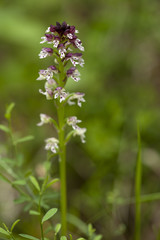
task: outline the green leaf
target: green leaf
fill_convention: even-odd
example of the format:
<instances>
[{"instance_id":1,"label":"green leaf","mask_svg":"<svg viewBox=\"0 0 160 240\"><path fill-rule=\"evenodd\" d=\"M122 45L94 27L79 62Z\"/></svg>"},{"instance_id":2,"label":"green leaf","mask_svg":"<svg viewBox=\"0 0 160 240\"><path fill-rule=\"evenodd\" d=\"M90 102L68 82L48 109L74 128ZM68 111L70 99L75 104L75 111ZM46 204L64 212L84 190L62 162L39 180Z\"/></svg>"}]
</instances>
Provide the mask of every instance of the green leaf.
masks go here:
<instances>
[{"instance_id":1,"label":"green leaf","mask_svg":"<svg viewBox=\"0 0 160 240\"><path fill-rule=\"evenodd\" d=\"M5 114L5 117L8 121L11 117L11 114L13 107L14 109L15 103L12 102L12 103L7 106Z\"/></svg>"},{"instance_id":2,"label":"green leaf","mask_svg":"<svg viewBox=\"0 0 160 240\"><path fill-rule=\"evenodd\" d=\"M50 182L47 184L47 188L54 184L55 183L59 181L59 180L60 179L56 178L54 179Z\"/></svg>"},{"instance_id":3,"label":"green leaf","mask_svg":"<svg viewBox=\"0 0 160 240\"><path fill-rule=\"evenodd\" d=\"M17 199L13 201L17 204L18 204L30 201L29 195L28 197L26 196L21 196Z\"/></svg>"},{"instance_id":4,"label":"green leaf","mask_svg":"<svg viewBox=\"0 0 160 240\"><path fill-rule=\"evenodd\" d=\"M34 176L30 176L30 178L29 176L30 180L37 190L40 192L40 187L38 182Z\"/></svg>"},{"instance_id":5,"label":"green leaf","mask_svg":"<svg viewBox=\"0 0 160 240\"><path fill-rule=\"evenodd\" d=\"M2 223L8 233L9 233L9 230L5 223Z\"/></svg>"},{"instance_id":6,"label":"green leaf","mask_svg":"<svg viewBox=\"0 0 160 240\"><path fill-rule=\"evenodd\" d=\"M18 139L14 141L14 144L16 144L24 142L29 141L34 139L34 136L30 135L28 136L26 136L22 138Z\"/></svg>"},{"instance_id":7,"label":"green leaf","mask_svg":"<svg viewBox=\"0 0 160 240\"><path fill-rule=\"evenodd\" d=\"M39 240L39 239L30 235L26 234L19 234L19 236L29 239L34 240Z\"/></svg>"},{"instance_id":8,"label":"green leaf","mask_svg":"<svg viewBox=\"0 0 160 240\"><path fill-rule=\"evenodd\" d=\"M66 240L68 239L64 236L61 236L60 240Z\"/></svg>"},{"instance_id":9,"label":"green leaf","mask_svg":"<svg viewBox=\"0 0 160 240\"><path fill-rule=\"evenodd\" d=\"M42 224L49 219L54 215L56 214L54 213L56 213L58 209L57 208L53 208L51 209L46 213L42 219Z\"/></svg>"},{"instance_id":10,"label":"green leaf","mask_svg":"<svg viewBox=\"0 0 160 240\"><path fill-rule=\"evenodd\" d=\"M59 222L58 225L57 223L54 229L55 231L55 235L57 235L61 228L61 224Z\"/></svg>"},{"instance_id":11,"label":"green leaf","mask_svg":"<svg viewBox=\"0 0 160 240\"><path fill-rule=\"evenodd\" d=\"M78 240L85 240L85 239L81 237L81 238L76 239ZM95 238L93 239L95 240Z\"/></svg>"},{"instance_id":12,"label":"green leaf","mask_svg":"<svg viewBox=\"0 0 160 240\"><path fill-rule=\"evenodd\" d=\"M21 220L19 219L17 220L12 224L11 228L11 232L12 232L17 223Z\"/></svg>"},{"instance_id":13,"label":"green leaf","mask_svg":"<svg viewBox=\"0 0 160 240\"><path fill-rule=\"evenodd\" d=\"M7 126L0 124L0 130L1 130L7 133L10 132L9 128Z\"/></svg>"},{"instance_id":14,"label":"green leaf","mask_svg":"<svg viewBox=\"0 0 160 240\"><path fill-rule=\"evenodd\" d=\"M5 235L10 236L10 235L7 231L0 227L0 233L4 234Z\"/></svg>"},{"instance_id":15,"label":"green leaf","mask_svg":"<svg viewBox=\"0 0 160 240\"><path fill-rule=\"evenodd\" d=\"M36 211L32 210L30 210L29 213L31 215L40 215L40 213Z\"/></svg>"},{"instance_id":16,"label":"green leaf","mask_svg":"<svg viewBox=\"0 0 160 240\"><path fill-rule=\"evenodd\" d=\"M13 181L13 185L26 185L26 181L24 180L15 180L17 181Z\"/></svg>"}]
</instances>

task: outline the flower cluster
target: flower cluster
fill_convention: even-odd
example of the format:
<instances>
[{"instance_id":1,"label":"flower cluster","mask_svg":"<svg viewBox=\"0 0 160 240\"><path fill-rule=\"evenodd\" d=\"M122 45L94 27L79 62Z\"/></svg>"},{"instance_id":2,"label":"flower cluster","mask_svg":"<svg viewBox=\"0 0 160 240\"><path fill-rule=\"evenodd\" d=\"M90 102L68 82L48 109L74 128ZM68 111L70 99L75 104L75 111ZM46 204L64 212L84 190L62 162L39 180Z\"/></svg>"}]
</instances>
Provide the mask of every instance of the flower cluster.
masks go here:
<instances>
[{"instance_id":1,"label":"flower cluster","mask_svg":"<svg viewBox=\"0 0 160 240\"><path fill-rule=\"evenodd\" d=\"M42 59L50 56L54 57L54 64L50 66L46 69L41 69L39 72L39 77L36 79L40 81L45 81L44 88L46 90L39 89L39 92L44 95L45 95L47 100L51 100L54 99L57 103L62 104L67 104L72 105L76 102L80 108L83 102L85 102L84 95L86 94L79 92L69 94L71 93L66 92L65 88L68 78L72 78L77 83L80 79L80 74L77 68L79 64L82 68L84 64L81 51L82 53L84 50L81 40L77 36L78 30L75 29L75 26L71 26L64 22L61 25L58 21L55 26L51 25L47 29L44 36L41 39L41 44L49 44L48 48L44 46L39 54L39 58ZM82 143L84 140L86 129L81 128L76 125L81 121L76 119L68 120L68 124L71 125L74 130L73 136L78 135L81 137ZM51 138L46 141L46 150L50 149L54 154L58 149L58 143L55 138ZM40 116L41 122L37 125L39 126L50 122L52 118L42 113ZM76 50L76 52L73 51Z\"/></svg>"},{"instance_id":2,"label":"flower cluster","mask_svg":"<svg viewBox=\"0 0 160 240\"><path fill-rule=\"evenodd\" d=\"M39 76L36 80L46 80L44 87L45 91L40 89L39 92L44 95L45 95L48 100L55 98L55 93L57 97L57 88L60 95L64 96L64 89L62 94L60 92L60 88L58 87L64 88L64 87L66 83L68 78L71 77L77 83L80 79L80 74L76 66L79 65L83 68L84 62L82 57L82 53L78 52L73 53L73 48L84 52L84 48L81 41L76 35L78 32L74 26L67 25L65 21L61 24L57 22L56 26L52 25L46 30L46 34L41 39L43 40L39 43L43 44L46 43L53 47L43 47L39 55L40 60L49 56L53 56L55 59L55 65L53 65L44 70L39 70ZM73 66L67 69L62 72L60 65L62 64L66 68L70 61ZM57 76L59 74L63 74L63 78L61 82ZM63 102L64 97L59 99ZM65 99L68 95L66 92Z\"/></svg>"}]
</instances>

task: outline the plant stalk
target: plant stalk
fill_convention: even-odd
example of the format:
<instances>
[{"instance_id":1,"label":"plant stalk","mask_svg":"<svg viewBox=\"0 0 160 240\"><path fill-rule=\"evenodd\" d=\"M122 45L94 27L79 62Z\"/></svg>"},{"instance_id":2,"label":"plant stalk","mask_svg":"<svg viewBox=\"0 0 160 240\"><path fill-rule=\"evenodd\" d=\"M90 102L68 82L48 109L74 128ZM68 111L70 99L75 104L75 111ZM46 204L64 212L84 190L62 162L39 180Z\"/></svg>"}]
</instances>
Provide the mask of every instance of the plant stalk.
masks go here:
<instances>
[{"instance_id":1,"label":"plant stalk","mask_svg":"<svg viewBox=\"0 0 160 240\"><path fill-rule=\"evenodd\" d=\"M66 216L67 208L66 185L66 150L64 134L64 107L63 103L59 103L57 108L59 124L59 155L60 173L60 179L61 185L60 196L61 214L61 223L62 227L61 228L61 234L64 236L66 236L67 230L67 225Z\"/></svg>"},{"instance_id":2,"label":"plant stalk","mask_svg":"<svg viewBox=\"0 0 160 240\"><path fill-rule=\"evenodd\" d=\"M137 130L138 136L138 152L136 166L135 184L135 231L134 240L140 240L141 236L141 184L142 172L141 155L141 143L139 127L138 128L138 132Z\"/></svg>"}]
</instances>

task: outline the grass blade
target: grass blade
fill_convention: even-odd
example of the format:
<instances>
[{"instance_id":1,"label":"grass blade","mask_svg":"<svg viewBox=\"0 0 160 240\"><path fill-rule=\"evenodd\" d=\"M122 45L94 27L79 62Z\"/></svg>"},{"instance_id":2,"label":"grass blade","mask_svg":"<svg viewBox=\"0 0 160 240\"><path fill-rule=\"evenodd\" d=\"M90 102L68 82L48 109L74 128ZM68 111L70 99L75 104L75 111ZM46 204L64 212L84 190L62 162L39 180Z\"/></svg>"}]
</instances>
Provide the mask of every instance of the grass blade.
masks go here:
<instances>
[{"instance_id":1,"label":"grass blade","mask_svg":"<svg viewBox=\"0 0 160 240\"><path fill-rule=\"evenodd\" d=\"M139 126L137 126L138 145L138 151L136 165L135 182L135 231L134 240L140 240L141 230L141 185L142 171L141 154L141 142Z\"/></svg>"}]
</instances>

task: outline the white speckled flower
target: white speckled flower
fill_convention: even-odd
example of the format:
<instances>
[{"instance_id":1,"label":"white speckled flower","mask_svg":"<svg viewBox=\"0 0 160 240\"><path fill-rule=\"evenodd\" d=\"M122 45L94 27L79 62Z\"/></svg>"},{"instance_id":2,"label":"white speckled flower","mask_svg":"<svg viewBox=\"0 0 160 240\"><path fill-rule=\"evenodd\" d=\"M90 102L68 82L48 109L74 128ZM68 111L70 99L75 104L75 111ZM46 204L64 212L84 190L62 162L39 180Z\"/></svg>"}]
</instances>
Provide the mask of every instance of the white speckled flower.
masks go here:
<instances>
[{"instance_id":1,"label":"white speckled flower","mask_svg":"<svg viewBox=\"0 0 160 240\"><path fill-rule=\"evenodd\" d=\"M52 56L53 52L53 49L51 48L42 48L41 52L39 54L39 58L42 59L47 57L48 56Z\"/></svg>"},{"instance_id":2,"label":"white speckled flower","mask_svg":"<svg viewBox=\"0 0 160 240\"><path fill-rule=\"evenodd\" d=\"M73 101L73 100L77 100L77 104L80 108L82 106L82 102L85 102L85 99L83 98L85 94L80 92L77 92L73 94L68 100L68 104L70 105L74 105L76 103L74 102Z\"/></svg>"},{"instance_id":3,"label":"white speckled flower","mask_svg":"<svg viewBox=\"0 0 160 240\"><path fill-rule=\"evenodd\" d=\"M76 127L74 131L73 136L79 135L81 139L82 143L85 143L85 132L88 130L85 128L81 128L77 126Z\"/></svg>"},{"instance_id":4,"label":"white speckled flower","mask_svg":"<svg viewBox=\"0 0 160 240\"><path fill-rule=\"evenodd\" d=\"M50 150L54 153L57 153L58 149L58 143L59 143L58 139L57 139L53 137L51 138L49 138L45 140L46 143L45 148L46 150Z\"/></svg>"},{"instance_id":5,"label":"white speckled flower","mask_svg":"<svg viewBox=\"0 0 160 240\"><path fill-rule=\"evenodd\" d=\"M80 74L79 72L75 67L71 67L71 68L67 70L67 76L72 78L74 81L78 82L80 80L80 76L79 78Z\"/></svg>"},{"instance_id":6,"label":"white speckled flower","mask_svg":"<svg viewBox=\"0 0 160 240\"><path fill-rule=\"evenodd\" d=\"M72 116L68 118L67 119L67 123L70 127L71 125L73 129L76 129L77 125L77 123L83 122L80 120L78 120L76 116Z\"/></svg>"},{"instance_id":7,"label":"white speckled flower","mask_svg":"<svg viewBox=\"0 0 160 240\"><path fill-rule=\"evenodd\" d=\"M54 91L54 97L56 100L59 96L60 100L60 102L64 101L68 95L65 91L66 90L61 87L57 87Z\"/></svg>"}]
</instances>

